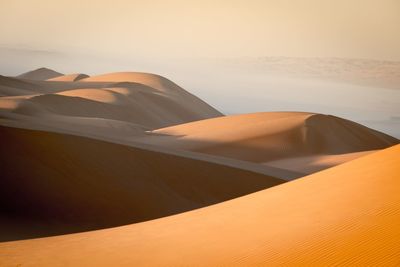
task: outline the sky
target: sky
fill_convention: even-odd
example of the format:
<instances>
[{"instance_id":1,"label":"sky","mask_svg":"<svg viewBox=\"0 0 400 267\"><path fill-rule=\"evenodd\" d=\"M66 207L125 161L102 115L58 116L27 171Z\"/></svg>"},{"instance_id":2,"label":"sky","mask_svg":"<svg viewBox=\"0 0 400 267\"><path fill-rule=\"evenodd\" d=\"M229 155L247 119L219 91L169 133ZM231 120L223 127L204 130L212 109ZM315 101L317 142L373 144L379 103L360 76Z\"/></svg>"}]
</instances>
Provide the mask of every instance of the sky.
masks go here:
<instances>
[{"instance_id":1,"label":"sky","mask_svg":"<svg viewBox=\"0 0 400 267\"><path fill-rule=\"evenodd\" d=\"M26 49L66 53L80 53L105 56L125 56L141 58L238 57L283 56L320 57L343 57L400 60L400 0L229 0L203 0L199 1L181 0L148 0L144 1L130 0L56 0L0 0L0 48Z\"/></svg>"}]
</instances>

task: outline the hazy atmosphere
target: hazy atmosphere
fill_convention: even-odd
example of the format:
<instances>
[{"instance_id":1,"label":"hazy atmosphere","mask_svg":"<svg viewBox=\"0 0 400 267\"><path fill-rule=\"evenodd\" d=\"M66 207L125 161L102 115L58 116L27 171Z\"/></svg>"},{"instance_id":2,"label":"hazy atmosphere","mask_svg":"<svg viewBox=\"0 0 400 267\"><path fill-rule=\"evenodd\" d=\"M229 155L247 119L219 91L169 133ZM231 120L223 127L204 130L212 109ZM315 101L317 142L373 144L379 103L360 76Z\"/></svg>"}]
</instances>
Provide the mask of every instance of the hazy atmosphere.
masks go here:
<instances>
[{"instance_id":1,"label":"hazy atmosphere","mask_svg":"<svg viewBox=\"0 0 400 267\"><path fill-rule=\"evenodd\" d=\"M21 0L7 1L0 2L0 21L1 43L4 47L71 53L85 53L99 55L147 58L164 57L213 57L268 56L343 57L400 60L400 28L400 2L396 0L340 0L336 1L320 0L291 1L287 0L277 1L268 0L198 1L168 0L139 1L119 0L112 1L44 0L25 1Z\"/></svg>"},{"instance_id":2,"label":"hazy atmosphere","mask_svg":"<svg viewBox=\"0 0 400 267\"><path fill-rule=\"evenodd\" d=\"M119 70L128 70L158 73L166 76L198 95L225 113L229 114L247 112L281 110L300 110L334 114L358 121L400 137L400 41L400 2L396 0L340 1L319 1L315 0L297 1L177 1L82 1L70 0L52 1L40 0L24 1L16 0L0 2L0 53L1 59L0 70L3 75L15 75L40 67L48 67L64 73L83 72L90 75ZM344 93L352 96L343 98Z\"/></svg>"}]
</instances>

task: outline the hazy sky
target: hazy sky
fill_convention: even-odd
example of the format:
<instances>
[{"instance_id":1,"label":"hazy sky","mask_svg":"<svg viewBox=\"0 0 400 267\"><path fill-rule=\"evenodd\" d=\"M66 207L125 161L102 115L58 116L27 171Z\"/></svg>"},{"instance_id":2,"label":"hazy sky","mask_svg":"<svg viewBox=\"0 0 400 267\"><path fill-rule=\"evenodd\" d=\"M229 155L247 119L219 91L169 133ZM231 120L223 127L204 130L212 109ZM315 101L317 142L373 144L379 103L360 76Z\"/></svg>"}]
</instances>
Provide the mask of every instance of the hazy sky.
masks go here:
<instances>
[{"instance_id":1,"label":"hazy sky","mask_svg":"<svg viewBox=\"0 0 400 267\"><path fill-rule=\"evenodd\" d=\"M126 0L11 0L0 0L0 46L11 48L23 48L68 52L79 52L96 54L137 57L222 57L255 56L330 56L400 60L400 0L394 0L223 0L205 0L199 1L181 0L148 0L144 1Z\"/></svg>"}]
</instances>

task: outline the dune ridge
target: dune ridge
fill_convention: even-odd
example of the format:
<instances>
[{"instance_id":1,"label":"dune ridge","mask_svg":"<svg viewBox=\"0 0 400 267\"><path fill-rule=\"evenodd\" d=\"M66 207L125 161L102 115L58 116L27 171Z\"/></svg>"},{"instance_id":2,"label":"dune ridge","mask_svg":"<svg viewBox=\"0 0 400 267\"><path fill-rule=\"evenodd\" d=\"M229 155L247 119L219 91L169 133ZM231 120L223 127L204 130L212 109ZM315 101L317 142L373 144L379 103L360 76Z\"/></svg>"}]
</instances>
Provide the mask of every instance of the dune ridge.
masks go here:
<instances>
[{"instance_id":1,"label":"dune ridge","mask_svg":"<svg viewBox=\"0 0 400 267\"><path fill-rule=\"evenodd\" d=\"M153 221L110 229L70 235L32 240L0 243L1 264L6 265L15 263L45 266L72 265L76 264L85 265L107 266L115 264L122 266L142 265L147 266L169 266L190 265L225 266L286 265L293 266L304 265L321 266L340 265L369 266L373 265L394 266L398 264L400 253L398 246L400 239L400 228L397 222L400 220L400 196L397 191L400 180L400 144L392 147L312 175L249 195L205 208Z\"/></svg>"}]
</instances>

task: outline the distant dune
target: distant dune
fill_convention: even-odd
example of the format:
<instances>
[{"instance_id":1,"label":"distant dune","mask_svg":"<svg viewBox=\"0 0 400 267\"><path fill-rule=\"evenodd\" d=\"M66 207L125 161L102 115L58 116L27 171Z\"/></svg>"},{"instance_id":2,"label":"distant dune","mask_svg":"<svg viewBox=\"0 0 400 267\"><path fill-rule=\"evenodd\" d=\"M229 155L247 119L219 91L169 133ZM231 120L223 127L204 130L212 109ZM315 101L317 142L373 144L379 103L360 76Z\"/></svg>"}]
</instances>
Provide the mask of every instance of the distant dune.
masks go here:
<instances>
[{"instance_id":1,"label":"distant dune","mask_svg":"<svg viewBox=\"0 0 400 267\"><path fill-rule=\"evenodd\" d=\"M69 76L63 76L45 81L36 81L26 79L37 72L49 72L41 69L31 72L30 76L24 74L20 76L26 78L22 81L6 77L0 79L0 87L4 82L3 96L25 95L25 98L6 98L0 99L0 111L7 112L9 117L14 114L23 114L25 120L39 117L43 119L56 116L86 118L99 118L139 124L148 129L153 129L213 117L222 116L222 114L204 102L167 79L157 75L141 73L117 73L86 78L81 75ZM30 87L24 83L31 83ZM14 87L16 93L12 94Z\"/></svg>"},{"instance_id":2,"label":"distant dune","mask_svg":"<svg viewBox=\"0 0 400 267\"><path fill-rule=\"evenodd\" d=\"M17 77L17 78L33 80L45 80L57 77L64 75L63 74L47 68L40 68L38 69L24 73L18 76Z\"/></svg>"},{"instance_id":3,"label":"distant dune","mask_svg":"<svg viewBox=\"0 0 400 267\"><path fill-rule=\"evenodd\" d=\"M170 147L210 154L217 155L275 166L305 173L310 173L339 164L364 155L378 149L382 149L400 143L397 139L353 122L333 116L298 112L268 112L229 116L188 123L152 131L151 135L139 138L144 142Z\"/></svg>"},{"instance_id":4,"label":"distant dune","mask_svg":"<svg viewBox=\"0 0 400 267\"><path fill-rule=\"evenodd\" d=\"M328 266L336 265L369 266L396 266L400 257L400 251L398 245L400 241L400 195L398 191L400 184L400 145L393 147L313 175L224 203L166 218L134 225L92 232L48 238L4 243L0 243L0 264L5 265L15 264L45 266L77 265L90 266L194 266L198 265L215 266Z\"/></svg>"}]
</instances>

